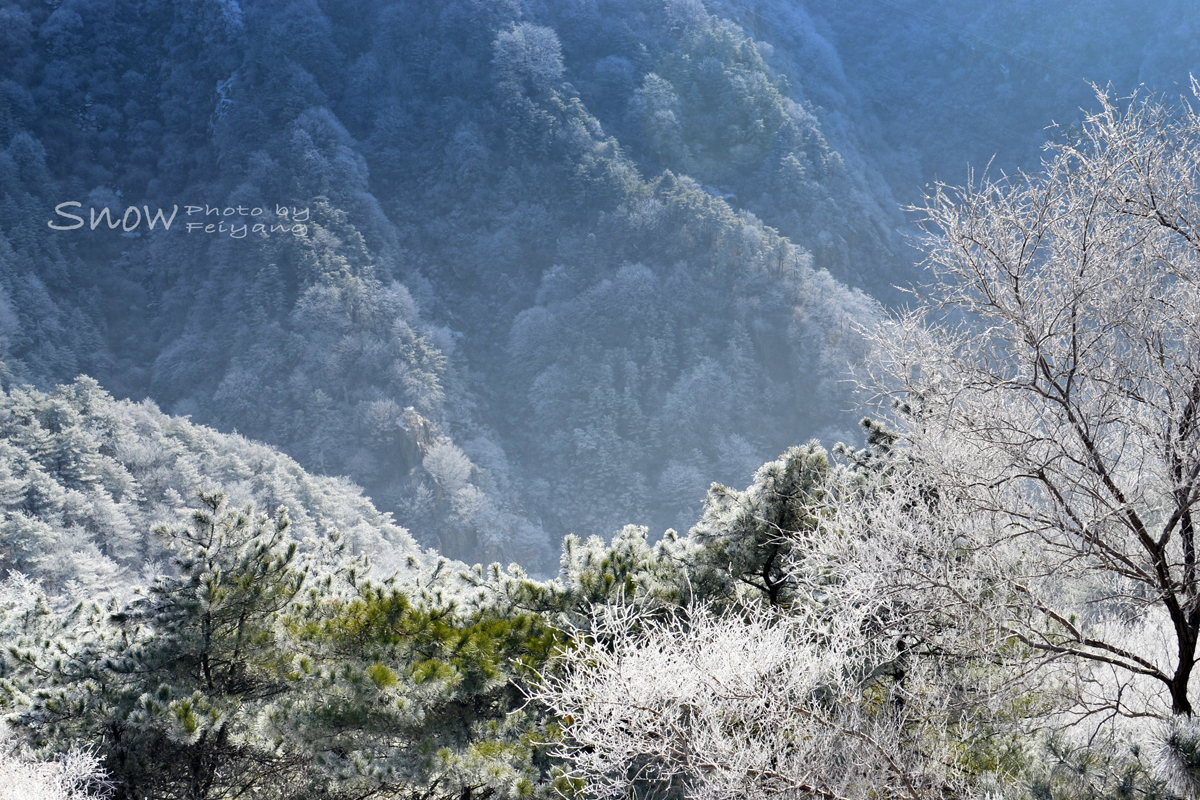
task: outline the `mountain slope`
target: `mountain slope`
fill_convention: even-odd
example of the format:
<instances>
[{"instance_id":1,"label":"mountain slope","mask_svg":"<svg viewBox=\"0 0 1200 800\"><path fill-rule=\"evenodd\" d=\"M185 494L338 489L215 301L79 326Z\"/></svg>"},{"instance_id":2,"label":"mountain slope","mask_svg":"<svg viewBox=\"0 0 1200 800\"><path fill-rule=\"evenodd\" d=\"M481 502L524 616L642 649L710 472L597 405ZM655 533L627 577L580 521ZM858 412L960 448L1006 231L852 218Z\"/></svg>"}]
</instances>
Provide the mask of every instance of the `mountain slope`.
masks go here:
<instances>
[{"instance_id":1,"label":"mountain slope","mask_svg":"<svg viewBox=\"0 0 1200 800\"><path fill-rule=\"evenodd\" d=\"M136 7L67 1L54 8L26 1L6 7L5 89L12 100L0 125L4 200L0 207L0 283L12 307L5 363L13 378L46 387L85 371L119 396L151 398L173 412L281 447L310 470L349 476L428 544L460 558L547 563L564 532L606 533L631 520L661 528L690 522L711 479L730 480L797 439L852 430L841 372L862 353L851 324L874 316L875 304L818 269L823 264L854 283L886 285L893 279L890 200L873 190L859 159L842 159L822 136L820 118L742 29L716 16L645 2L570 8L515 4L264 1L192 4L147 0ZM179 206L172 229L125 228L136 218ZM66 200L84 223L66 232L46 226L71 221L53 210Z\"/></svg>"},{"instance_id":2,"label":"mountain slope","mask_svg":"<svg viewBox=\"0 0 1200 800\"><path fill-rule=\"evenodd\" d=\"M149 402L114 401L91 379L82 378L47 395L25 386L0 393L0 570L15 570L41 582L47 594L78 599L150 582L169 560L158 525L179 526L198 506L200 492L224 491L234 508L251 504L266 512L286 505L292 520L291 535L298 540L320 539L337 530L356 552L367 554L384 572L417 567L424 559L409 533L379 512L349 481L310 475L291 459L266 446L165 415Z\"/></svg>"}]
</instances>

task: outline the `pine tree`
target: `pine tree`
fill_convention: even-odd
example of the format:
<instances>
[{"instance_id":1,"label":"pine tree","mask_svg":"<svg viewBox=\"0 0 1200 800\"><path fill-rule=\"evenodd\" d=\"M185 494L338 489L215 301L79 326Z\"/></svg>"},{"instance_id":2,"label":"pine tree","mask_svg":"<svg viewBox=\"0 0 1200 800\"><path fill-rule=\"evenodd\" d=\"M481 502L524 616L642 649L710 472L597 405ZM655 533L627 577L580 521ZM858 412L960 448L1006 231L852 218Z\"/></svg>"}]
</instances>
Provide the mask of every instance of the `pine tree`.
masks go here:
<instances>
[{"instance_id":1,"label":"pine tree","mask_svg":"<svg viewBox=\"0 0 1200 800\"><path fill-rule=\"evenodd\" d=\"M115 784L117 800L149 797L200 800L236 793L262 793L269 785L274 796L288 796L286 789L302 786L307 759L287 743L259 735L260 717L292 687L286 677L293 657L285 644L281 616L309 581L314 558L300 558L297 543L287 537L288 519L282 508L272 520L251 510L229 511L223 494L205 494L189 528L159 531L174 546L176 575L162 576L128 606L82 604L60 621L52 637L26 638L26 647L13 650L18 676L14 685L26 695L26 706L17 710L16 723L33 741L56 750L76 741L93 742Z\"/></svg>"},{"instance_id":2,"label":"pine tree","mask_svg":"<svg viewBox=\"0 0 1200 800\"><path fill-rule=\"evenodd\" d=\"M814 441L788 449L780 458L759 468L750 487L741 492L715 483L710 489L703 517L689 533L694 571L699 581L730 597L741 596L749 588L773 605L786 606L792 598L788 569L788 551L799 537L815 530L828 497L826 483L831 467L826 451Z\"/></svg>"}]
</instances>

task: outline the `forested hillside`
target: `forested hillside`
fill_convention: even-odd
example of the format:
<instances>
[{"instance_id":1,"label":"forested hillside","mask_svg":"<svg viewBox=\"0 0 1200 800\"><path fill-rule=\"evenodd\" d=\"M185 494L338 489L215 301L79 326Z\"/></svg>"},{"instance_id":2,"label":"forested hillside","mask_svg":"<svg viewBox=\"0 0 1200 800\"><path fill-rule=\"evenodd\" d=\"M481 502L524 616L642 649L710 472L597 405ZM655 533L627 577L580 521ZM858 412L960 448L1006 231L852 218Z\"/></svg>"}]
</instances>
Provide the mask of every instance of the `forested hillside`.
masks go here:
<instances>
[{"instance_id":1,"label":"forested hillside","mask_svg":"<svg viewBox=\"0 0 1200 800\"><path fill-rule=\"evenodd\" d=\"M0 800L309 800L550 800L1198 800L1200 740L1190 683L1200 657L1200 587L1195 538L1200 509L1200 82L1200 9L1195 0L985 3L972 0L0 0Z\"/></svg>"},{"instance_id":2,"label":"forested hillside","mask_svg":"<svg viewBox=\"0 0 1200 800\"><path fill-rule=\"evenodd\" d=\"M149 397L169 411L276 445L315 471L352 477L424 541L456 556L540 563L566 532L604 533L632 519L658 527L686 526L710 480L735 477L796 439L850 429L842 371L863 351L852 328L876 314L873 302L847 285L885 290L905 273L893 230L900 220L887 190L856 152L844 159L824 137L817 107L743 29L696 6L652 3L539 9L500 4L191 3L8 5L3 210L7 366L12 380L48 386L84 371L118 396ZM106 207L128 224L130 205L152 213L181 206L172 230L113 230L89 216ZM234 210L226 232L187 231L189 205ZM285 206L304 233L236 230L237 222L282 225ZM87 224L68 232L54 207L72 199Z\"/></svg>"},{"instance_id":3,"label":"forested hillside","mask_svg":"<svg viewBox=\"0 0 1200 800\"><path fill-rule=\"evenodd\" d=\"M893 194L912 200L923 181L983 165L997 149L1005 166L1030 163L1049 120L1089 102L1088 79L1178 81L1188 63L1178 26L1115 14L1097 28L1114 46L1084 34L1064 43L1048 35L1074 12L1028 11L997 35L967 6L917 10L885 5L863 18L832 3L809 6L630 2L549 5L262 2L12 4L5 7L0 223L6 368L13 381L49 387L85 372L108 389L280 447L312 470L353 478L424 541L456 556L544 562L565 532L602 533L633 519L657 528L686 526L710 480L731 480L792 441L852 435L853 413L840 377L863 352L852 329L878 313L858 288L892 303L915 274ZM180 207L171 230L109 228ZM1175 20L1184 9L1163 8L1154 20ZM1108 61L1087 60L1098 46Z\"/></svg>"},{"instance_id":4,"label":"forested hillside","mask_svg":"<svg viewBox=\"0 0 1200 800\"><path fill-rule=\"evenodd\" d=\"M0 484L3 488L3 542L0 567L38 581L49 595L68 605L106 591L121 594L165 569L170 557L155 529L175 524L192 512L199 493L221 487L235 508L251 504L263 509L290 508L292 534L298 542L338 534L359 554L367 554L384 569L417 568L422 555L409 533L375 510L357 487L345 480L308 475L293 460L263 445L166 416L148 402L115 401L85 377L46 396L30 388L14 389L0 397Z\"/></svg>"}]
</instances>

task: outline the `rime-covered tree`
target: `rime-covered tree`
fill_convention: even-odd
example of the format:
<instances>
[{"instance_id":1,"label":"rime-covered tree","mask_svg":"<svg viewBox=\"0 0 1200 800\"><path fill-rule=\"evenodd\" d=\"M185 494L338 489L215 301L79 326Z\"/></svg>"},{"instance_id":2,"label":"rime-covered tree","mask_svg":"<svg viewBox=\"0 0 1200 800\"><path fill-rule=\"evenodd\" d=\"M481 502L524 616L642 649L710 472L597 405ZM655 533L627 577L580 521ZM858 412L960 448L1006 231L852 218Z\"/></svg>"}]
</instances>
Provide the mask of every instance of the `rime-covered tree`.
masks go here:
<instances>
[{"instance_id":1,"label":"rime-covered tree","mask_svg":"<svg viewBox=\"0 0 1200 800\"><path fill-rule=\"evenodd\" d=\"M163 532L175 549L176 575L161 575L143 595L124 607L83 603L60 622L53 638L42 641L27 634L12 654L23 702L10 709L19 728L41 740L94 742L121 798L164 797L211 798L234 792L258 791L274 781L294 786L304 783L301 769L311 758L287 742L274 742L259 732L262 714L287 690L291 654L283 642L280 616L303 590L311 568L287 533L289 522L283 510L273 519L226 508L223 495L207 495L189 527Z\"/></svg>"},{"instance_id":2,"label":"rime-covered tree","mask_svg":"<svg viewBox=\"0 0 1200 800\"><path fill-rule=\"evenodd\" d=\"M776 460L765 464L756 471L753 483L743 492L715 484L709 491L705 512L688 537L697 554L694 569L703 582L714 580L726 582L725 591L731 596L743 595L745 588L753 589L771 604L785 606L792 600L789 573L789 552L796 541L816 532L826 505L830 500L827 486L830 464L827 454L816 442L791 448Z\"/></svg>"},{"instance_id":3,"label":"rime-covered tree","mask_svg":"<svg viewBox=\"0 0 1200 800\"><path fill-rule=\"evenodd\" d=\"M1049 149L1049 156L1037 173L989 178L957 190L939 186L924 209L930 235L924 245L935 282L929 299L910 315L899 317L876 337L886 368L882 388L900 392L909 412L899 417L914 469L937 487L943 502L965 510L956 531L998 588L982 594L943 588L991 619L999 631L1049 664L1073 663L1094 675L1078 699L1079 712L1125 716L1192 714L1200 619L1196 518L1200 505L1200 192L1200 116L1189 106L1169 108L1153 97L1134 97L1122 105L1100 92L1101 110Z\"/></svg>"}]
</instances>

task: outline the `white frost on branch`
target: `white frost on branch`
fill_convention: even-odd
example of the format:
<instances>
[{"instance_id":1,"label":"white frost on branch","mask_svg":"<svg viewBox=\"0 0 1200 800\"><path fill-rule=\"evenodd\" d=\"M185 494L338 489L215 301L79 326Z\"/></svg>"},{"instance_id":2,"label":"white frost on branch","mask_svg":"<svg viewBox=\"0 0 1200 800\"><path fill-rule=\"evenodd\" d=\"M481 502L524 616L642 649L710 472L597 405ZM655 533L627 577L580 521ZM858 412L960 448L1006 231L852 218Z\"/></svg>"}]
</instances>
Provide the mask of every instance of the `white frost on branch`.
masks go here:
<instances>
[{"instance_id":1,"label":"white frost on branch","mask_svg":"<svg viewBox=\"0 0 1200 800\"><path fill-rule=\"evenodd\" d=\"M903 704L873 677L863 638L812 625L813 618L779 615L764 609L744 608L717 616L700 604L652 620L633 607L608 607L596 613L592 633L561 655L562 673L547 676L535 696L564 721L565 739L557 754L570 763L570 776L583 782L590 797L622 799L638 788L653 794L676 788L694 800L738 800L783 797L861 798L884 796L918 799L933 785L949 786L931 767L939 743L927 739L923 755L905 730L912 722Z\"/></svg>"},{"instance_id":2,"label":"white frost on branch","mask_svg":"<svg viewBox=\"0 0 1200 800\"><path fill-rule=\"evenodd\" d=\"M1049 147L1050 155L1040 172L983 179L964 188L938 187L925 206L927 259L934 280L933 295L911 313L896 317L873 337L881 355L876 387L897 397L912 470L955 511L972 578L990 585L989 594L963 595L1010 641L1027 649L1034 661L1049 666L1074 665L1079 691L1076 713L1096 720L1192 713L1200 620L1196 527L1200 513L1200 116L1189 105L1170 110L1155 99L1132 98L1123 105L1098 92L1101 109L1065 140ZM938 589L948 599L956 588L943 581Z\"/></svg>"},{"instance_id":3,"label":"white frost on branch","mask_svg":"<svg viewBox=\"0 0 1200 800\"><path fill-rule=\"evenodd\" d=\"M53 761L41 762L31 760L11 750L13 746L7 726L0 724L0 800L98 800L107 796L111 788L95 755L87 751L73 750Z\"/></svg>"}]
</instances>

